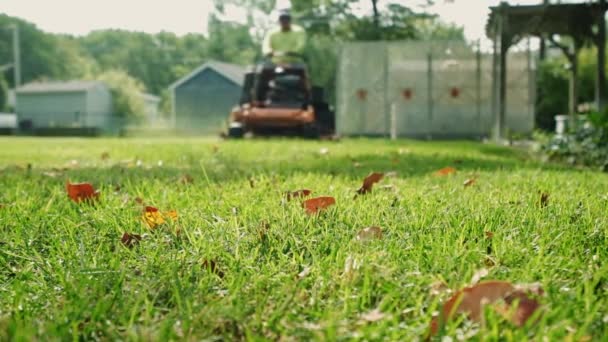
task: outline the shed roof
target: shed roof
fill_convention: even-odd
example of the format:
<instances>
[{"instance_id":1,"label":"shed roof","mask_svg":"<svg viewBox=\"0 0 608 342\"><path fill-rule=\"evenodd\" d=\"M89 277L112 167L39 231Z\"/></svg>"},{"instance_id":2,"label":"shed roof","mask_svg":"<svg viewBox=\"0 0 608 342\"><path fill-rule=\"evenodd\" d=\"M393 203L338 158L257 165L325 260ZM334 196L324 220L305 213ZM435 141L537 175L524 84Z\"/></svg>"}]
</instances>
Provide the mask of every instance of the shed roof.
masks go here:
<instances>
[{"instance_id":1,"label":"shed roof","mask_svg":"<svg viewBox=\"0 0 608 342\"><path fill-rule=\"evenodd\" d=\"M243 86L244 77L247 71L246 67L239 65L215 61L212 60L202 65L187 75L177 81L170 86L169 89L173 90L177 88L190 80L202 72L207 69L212 69L230 81L239 86Z\"/></svg>"},{"instance_id":2,"label":"shed roof","mask_svg":"<svg viewBox=\"0 0 608 342\"><path fill-rule=\"evenodd\" d=\"M104 83L97 81L68 81L64 82L35 82L27 84L18 88L17 90L17 94L46 93L54 93L77 92L83 92L91 89L97 87L101 86L106 87Z\"/></svg>"}]
</instances>

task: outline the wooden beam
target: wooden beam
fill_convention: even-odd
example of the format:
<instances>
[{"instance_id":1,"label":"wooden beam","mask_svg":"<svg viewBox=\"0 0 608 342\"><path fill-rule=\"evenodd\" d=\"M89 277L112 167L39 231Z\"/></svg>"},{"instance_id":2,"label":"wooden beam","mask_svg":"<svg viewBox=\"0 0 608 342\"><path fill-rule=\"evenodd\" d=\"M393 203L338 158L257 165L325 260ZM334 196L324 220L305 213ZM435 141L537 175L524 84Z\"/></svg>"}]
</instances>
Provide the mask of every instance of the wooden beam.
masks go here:
<instances>
[{"instance_id":1,"label":"wooden beam","mask_svg":"<svg viewBox=\"0 0 608 342\"><path fill-rule=\"evenodd\" d=\"M603 111L606 106L606 73L605 69L606 61L605 62L606 54L606 31L605 12L601 10L601 15L598 16L597 27L598 29L596 42L597 48L597 62L596 85L596 105L599 111ZM600 0L600 4L602 7L606 5L606 0Z\"/></svg>"}]
</instances>

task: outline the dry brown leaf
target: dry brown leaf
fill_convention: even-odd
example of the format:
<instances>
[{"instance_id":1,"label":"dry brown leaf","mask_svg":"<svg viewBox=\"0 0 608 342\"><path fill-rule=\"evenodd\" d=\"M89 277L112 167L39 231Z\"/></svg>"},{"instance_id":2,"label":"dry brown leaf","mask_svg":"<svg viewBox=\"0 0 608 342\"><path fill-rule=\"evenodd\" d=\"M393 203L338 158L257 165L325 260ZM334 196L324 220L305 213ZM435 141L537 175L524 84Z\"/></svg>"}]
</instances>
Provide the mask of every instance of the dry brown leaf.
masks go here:
<instances>
[{"instance_id":1,"label":"dry brown leaf","mask_svg":"<svg viewBox=\"0 0 608 342\"><path fill-rule=\"evenodd\" d=\"M320 197L307 200L303 202L303 206L306 210L307 214L312 215L310 214L315 214L323 210L327 209L327 208L336 204L335 198L326 196L324 197Z\"/></svg>"},{"instance_id":2,"label":"dry brown leaf","mask_svg":"<svg viewBox=\"0 0 608 342\"><path fill-rule=\"evenodd\" d=\"M137 204L141 204L140 205L144 203L144 200L142 198L138 197L137 196L134 200Z\"/></svg>"},{"instance_id":3,"label":"dry brown leaf","mask_svg":"<svg viewBox=\"0 0 608 342\"><path fill-rule=\"evenodd\" d=\"M464 187L469 187L476 183L476 178L470 178L472 179L468 179L463 183Z\"/></svg>"},{"instance_id":4,"label":"dry brown leaf","mask_svg":"<svg viewBox=\"0 0 608 342\"><path fill-rule=\"evenodd\" d=\"M485 281L473 286L462 289L455 293L443 306L440 317L433 318L430 329L431 336L437 333L441 325L450 320L457 314L466 314L468 318L477 322L481 321L485 305L494 305L500 314L504 316L514 324L521 327L534 313L541 305L530 295L543 293L541 289L533 290L527 287L515 286L507 281ZM502 303L503 307L493 304ZM514 308L515 303L519 304Z\"/></svg>"},{"instance_id":5,"label":"dry brown leaf","mask_svg":"<svg viewBox=\"0 0 608 342\"><path fill-rule=\"evenodd\" d=\"M139 243L142 239L142 236L140 235L127 233L125 232L122 237L121 240L124 246L129 247L127 248L132 248L139 244Z\"/></svg>"},{"instance_id":6,"label":"dry brown leaf","mask_svg":"<svg viewBox=\"0 0 608 342\"><path fill-rule=\"evenodd\" d=\"M550 195L547 193L542 192L541 195L539 203L541 207L542 208L547 207L548 203L549 203L549 199Z\"/></svg>"},{"instance_id":7,"label":"dry brown leaf","mask_svg":"<svg viewBox=\"0 0 608 342\"><path fill-rule=\"evenodd\" d=\"M385 314L380 311L380 309L375 309L367 313L361 315L360 317L363 321L372 323L375 322L379 321L385 318L386 316Z\"/></svg>"},{"instance_id":8,"label":"dry brown leaf","mask_svg":"<svg viewBox=\"0 0 608 342\"><path fill-rule=\"evenodd\" d=\"M371 192L374 185L375 184L379 182L384 178L384 174L382 173L374 172L369 175L364 179L362 187L357 191L357 194L362 195Z\"/></svg>"},{"instance_id":9,"label":"dry brown leaf","mask_svg":"<svg viewBox=\"0 0 608 342\"><path fill-rule=\"evenodd\" d=\"M372 226L374 227L370 227L363 229L357 233L357 240L362 241L368 241L378 239L382 239L383 235L383 232L381 228L376 226Z\"/></svg>"},{"instance_id":10,"label":"dry brown leaf","mask_svg":"<svg viewBox=\"0 0 608 342\"><path fill-rule=\"evenodd\" d=\"M186 185L187 184L191 184L195 181L194 180L192 176L188 174L184 174L179 178L179 182L182 184Z\"/></svg>"},{"instance_id":11,"label":"dry brown leaf","mask_svg":"<svg viewBox=\"0 0 608 342\"><path fill-rule=\"evenodd\" d=\"M101 159L104 160L108 160L110 157L109 152L103 152L101 155Z\"/></svg>"},{"instance_id":12,"label":"dry brown leaf","mask_svg":"<svg viewBox=\"0 0 608 342\"><path fill-rule=\"evenodd\" d=\"M455 168L451 167L446 167L444 168L439 170L435 172L435 175L438 176L447 176L456 173L457 171Z\"/></svg>"},{"instance_id":13,"label":"dry brown leaf","mask_svg":"<svg viewBox=\"0 0 608 342\"><path fill-rule=\"evenodd\" d=\"M91 201L98 199L99 195L99 191L96 191L93 186L89 183L85 183L73 184L68 180L66 182L66 189L69 198L76 202Z\"/></svg>"},{"instance_id":14,"label":"dry brown leaf","mask_svg":"<svg viewBox=\"0 0 608 342\"><path fill-rule=\"evenodd\" d=\"M489 270L485 268L482 268L474 273L471 280L471 284L474 285L480 282L481 279L489 275Z\"/></svg>"}]
</instances>

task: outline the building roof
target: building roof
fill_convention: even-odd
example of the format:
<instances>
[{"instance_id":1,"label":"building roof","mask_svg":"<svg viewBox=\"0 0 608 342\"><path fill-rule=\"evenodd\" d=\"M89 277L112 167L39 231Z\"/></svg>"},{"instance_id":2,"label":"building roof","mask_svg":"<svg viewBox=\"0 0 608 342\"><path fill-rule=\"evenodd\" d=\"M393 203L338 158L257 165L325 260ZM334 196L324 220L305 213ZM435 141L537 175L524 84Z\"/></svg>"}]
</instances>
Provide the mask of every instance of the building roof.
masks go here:
<instances>
[{"instance_id":1,"label":"building roof","mask_svg":"<svg viewBox=\"0 0 608 342\"><path fill-rule=\"evenodd\" d=\"M211 69L223 76L230 81L239 86L243 86L244 77L247 71L247 68L240 65L225 63L212 60L202 65L184 77L172 84L169 89L173 90L177 88L190 80L202 72L207 69Z\"/></svg>"},{"instance_id":2,"label":"building roof","mask_svg":"<svg viewBox=\"0 0 608 342\"><path fill-rule=\"evenodd\" d=\"M17 94L46 93L54 93L77 92L83 92L93 88L101 86L106 87L103 82L95 81L66 81L64 82L37 82L29 83L18 88L17 90Z\"/></svg>"}]
</instances>

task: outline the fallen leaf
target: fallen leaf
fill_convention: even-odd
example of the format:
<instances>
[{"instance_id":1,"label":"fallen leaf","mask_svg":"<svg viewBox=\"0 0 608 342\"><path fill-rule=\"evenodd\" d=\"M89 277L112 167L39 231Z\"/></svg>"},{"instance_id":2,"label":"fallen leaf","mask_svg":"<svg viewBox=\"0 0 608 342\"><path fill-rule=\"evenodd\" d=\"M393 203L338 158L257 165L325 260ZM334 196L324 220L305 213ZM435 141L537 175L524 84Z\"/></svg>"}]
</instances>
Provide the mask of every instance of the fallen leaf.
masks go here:
<instances>
[{"instance_id":1,"label":"fallen leaf","mask_svg":"<svg viewBox=\"0 0 608 342\"><path fill-rule=\"evenodd\" d=\"M474 178L470 178L472 179L468 179L463 183L464 187L469 187L473 185L474 183L475 185L476 179Z\"/></svg>"},{"instance_id":2,"label":"fallen leaf","mask_svg":"<svg viewBox=\"0 0 608 342\"><path fill-rule=\"evenodd\" d=\"M490 231L487 231L486 230L485 235L487 239L492 239L494 237L494 233Z\"/></svg>"},{"instance_id":3,"label":"fallen leaf","mask_svg":"<svg viewBox=\"0 0 608 342\"><path fill-rule=\"evenodd\" d=\"M380 311L380 309L375 309L367 313L361 315L360 318L364 321L373 323L381 320L385 318L386 316L385 314Z\"/></svg>"},{"instance_id":4,"label":"fallen leaf","mask_svg":"<svg viewBox=\"0 0 608 342\"><path fill-rule=\"evenodd\" d=\"M452 167L446 167L444 168L439 170L435 172L435 175L438 176L445 176L450 175L456 173L456 169Z\"/></svg>"},{"instance_id":5,"label":"fallen leaf","mask_svg":"<svg viewBox=\"0 0 608 342\"><path fill-rule=\"evenodd\" d=\"M381 228L376 226L372 226L374 227L370 227L360 230L357 235L357 240L362 241L368 241L376 239L382 239L383 235L383 232Z\"/></svg>"},{"instance_id":6,"label":"fallen leaf","mask_svg":"<svg viewBox=\"0 0 608 342\"><path fill-rule=\"evenodd\" d=\"M131 248L132 248L138 244L142 239L141 235L127 233L125 232L122 237L121 241L126 247Z\"/></svg>"},{"instance_id":7,"label":"fallen leaf","mask_svg":"<svg viewBox=\"0 0 608 342\"><path fill-rule=\"evenodd\" d=\"M298 277L300 280L303 279L311 273L311 268L309 267L305 267L298 275Z\"/></svg>"},{"instance_id":8,"label":"fallen leaf","mask_svg":"<svg viewBox=\"0 0 608 342\"><path fill-rule=\"evenodd\" d=\"M211 147L212 151L214 154L218 152L219 152L219 146L217 145L212 145Z\"/></svg>"},{"instance_id":9,"label":"fallen leaf","mask_svg":"<svg viewBox=\"0 0 608 342\"><path fill-rule=\"evenodd\" d=\"M223 278L225 273L221 271L218 266L216 261L214 260L209 260L205 259L202 263L202 267L212 273L216 274L218 277Z\"/></svg>"},{"instance_id":10,"label":"fallen leaf","mask_svg":"<svg viewBox=\"0 0 608 342\"><path fill-rule=\"evenodd\" d=\"M188 184L192 184L194 181L193 177L191 175L187 174L183 174L179 179L178 182L185 185Z\"/></svg>"},{"instance_id":11,"label":"fallen leaf","mask_svg":"<svg viewBox=\"0 0 608 342\"><path fill-rule=\"evenodd\" d=\"M312 193L312 191L307 189L303 189L301 190L294 191L292 192L288 192L286 193L286 197L287 201L291 201L292 199L299 198L304 198L310 196Z\"/></svg>"},{"instance_id":12,"label":"fallen leaf","mask_svg":"<svg viewBox=\"0 0 608 342\"><path fill-rule=\"evenodd\" d=\"M319 152L320 155L328 155L329 153L329 149L327 148L321 148Z\"/></svg>"},{"instance_id":13,"label":"fallen leaf","mask_svg":"<svg viewBox=\"0 0 608 342\"><path fill-rule=\"evenodd\" d=\"M133 200L138 204L143 204L144 202L144 200L142 198L138 197L137 197Z\"/></svg>"},{"instance_id":14,"label":"fallen leaf","mask_svg":"<svg viewBox=\"0 0 608 342\"><path fill-rule=\"evenodd\" d=\"M151 228L153 229L157 227L157 226L165 223L166 222L159 210L157 208L149 206L146 206L144 210L143 217L144 222Z\"/></svg>"},{"instance_id":15,"label":"fallen leaf","mask_svg":"<svg viewBox=\"0 0 608 342\"><path fill-rule=\"evenodd\" d=\"M543 208L547 206L549 202L549 197L551 196L547 193L543 193L545 192L541 193L540 202L539 202L541 207Z\"/></svg>"},{"instance_id":16,"label":"fallen leaf","mask_svg":"<svg viewBox=\"0 0 608 342\"><path fill-rule=\"evenodd\" d=\"M307 214L315 214L327 208L336 204L335 198L331 197L319 197L317 198L310 199L303 202L303 206L306 210Z\"/></svg>"},{"instance_id":17,"label":"fallen leaf","mask_svg":"<svg viewBox=\"0 0 608 342\"><path fill-rule=\"evenodd\" d=\"M484 268L482 268L474 273L471 280L471 284L474 285L480 282L480 280L488 275L489 273L488 269Z\"/></svg>"},{"instance_id":18,"label":"fallen leaf","mask_svg":"<svg viewBox=\"0 0 608 342\"><path fill-rule=\"evenodd\" d=\"M470 287L467 287L458 291L444 304L439 317L435 317L431 323L430 332L431 336L436 334L439 330L441 325L450 320L457 314L466 314L468 318L474 321L480 322L486 305L491 305L503 302L502 307L499 305L493 307L502 315L508 314L507 319L517 326L523 325L541 305L534 299L530 296L534 294L541 295L543 290L534 290L528 287L517 286L505 281L485 281ZM517 303L517 307L512 307Z\"/></svg>"},{"instance_id":19,"label":"fallen leaf","mask_svg":"<svg viewBox=\"0 0 608 342\"><path fill-rule=\"evenodd\" d=\"M355 168L359 168L363 166L362 163L358 162L354 161L356 162L353 162L353 167Z\"/></svg>"},{"instance_id":20,"label":"fallen leaf","mask_svg":"<svg viewBox=\"0 0 608 342\"><path fill-rule=\"evenodd\" d=\"M447 293L451 292L451 291L447 284L442 280L437 280L430 285L430 294L433 296L438 296L444 294L442 293Z\"/></svg>"},{"instance_id":21,"label":"fallen leaf","mask_svg":"<svg viewBox=\"0 0 608 342\"><path fill-rule=\"evenodd\" d=\"M108 160L110 157L109 152L103 152L101 155L101 159L104 160Z\"/></svg>"},{"instance_id":22,"label":"fallen leaf","mask_svg":"<svg viewBox=\"0 0 608 342\"><path fill-rule=\"evenodd\" d=\"M97 199L99 195L99 192L95 190L93 186L89 183L84 183L72 184L68 179L66 182L66 190L68 194L69 198L76 202L91 201Z\"/></svg>"},{"instance_id":23,"label":"fallen leaf","mask_svg":"<svg viewBox=\"0 0 608 342\"><path fill-rule=\"evenodd\" d=\"M384 174L375 172L369 175L364 179L362 187L357 191L357 194L362 195L371 192L374 185L380 181L384 178Z\"/></svg>"},{"instance_id":24,"label":"fallen leaf","mask_svg":"<svg viewBox=\"0 0 608 342\"><path fill-rule=\"evenodd\" d=\"M171 210L164 213L163 216L169 218L174 221L178 219L178 214L176 210Z\"/></svg>"}]
</instances>

